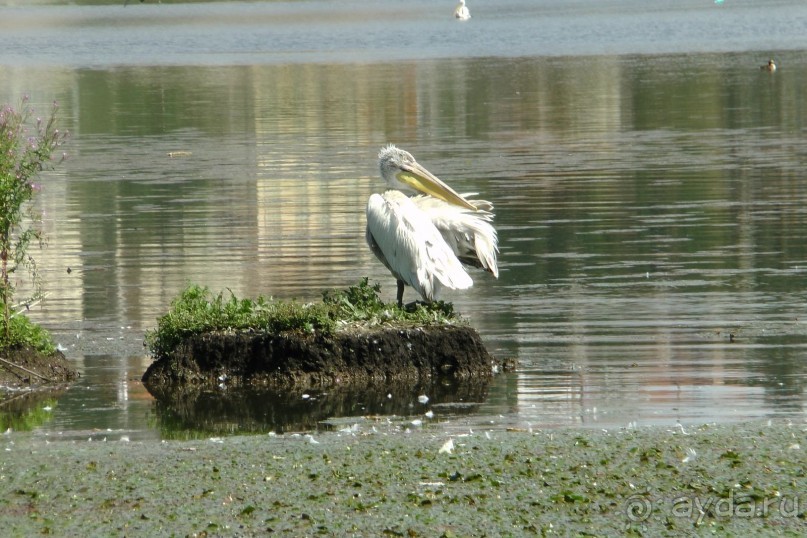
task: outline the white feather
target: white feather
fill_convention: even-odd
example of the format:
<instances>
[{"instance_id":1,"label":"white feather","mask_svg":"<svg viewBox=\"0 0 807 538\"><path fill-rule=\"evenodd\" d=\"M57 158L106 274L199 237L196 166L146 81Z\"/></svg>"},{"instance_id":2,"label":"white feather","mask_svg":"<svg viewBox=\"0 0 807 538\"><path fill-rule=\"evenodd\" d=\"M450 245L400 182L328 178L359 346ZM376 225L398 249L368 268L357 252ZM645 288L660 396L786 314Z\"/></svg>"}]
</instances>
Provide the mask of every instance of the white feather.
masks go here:
<instances>
[{"instance_id":1,"label":"white feather","mask_svg":"<svg viewBox=\"0 0 807 538\"><path fill-rule=\"evenodd\" d=\"M497 255L498 251L497 240L497 234L490 222L493 218L493 214L486 210L472 211L443 201L433 197L420 195L412 198L416 206L426 214L455 254L464 263L480 267L491 272L498 279ZM478 207L485 207L492 210L492 206L489 202L470 200L470 202Z\"/></svg>"},{"instance_id":2,"label":"white feather","mask_svg":"<svg viewBox=\"0 0 807 538\"><path fill-rule=\"evenodd\" d=\"M414 201L399 191L389 190L380 195L375 193L370 197L367 207L367 241L373 251L395 277L413 288L426 300L434 300L439 293L441 285L453 289L466 289L472 286L473 282L453 251L431 219Z\"/></svg>"}]
</instances>

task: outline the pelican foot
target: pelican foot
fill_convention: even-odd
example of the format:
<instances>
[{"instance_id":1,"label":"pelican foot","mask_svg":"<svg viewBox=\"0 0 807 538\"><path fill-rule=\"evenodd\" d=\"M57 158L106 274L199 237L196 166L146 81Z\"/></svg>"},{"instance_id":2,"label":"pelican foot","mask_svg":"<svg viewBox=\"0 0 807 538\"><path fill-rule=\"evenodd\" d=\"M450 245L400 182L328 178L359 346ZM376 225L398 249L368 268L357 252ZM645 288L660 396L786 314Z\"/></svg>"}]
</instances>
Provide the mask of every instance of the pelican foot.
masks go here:
<instances>
[{"instance_id":1,"label":"pelican foot","mask_svg":"<svg viewBox=\"0 0 807 538\"><path fill-rule=\"evenodd\" d=\"M405 311L409 313L413 313L413 312L417 311L420 306L428 306L430 303L423 301L414 301L400 307Z\"/></svg>"}]
</instances>

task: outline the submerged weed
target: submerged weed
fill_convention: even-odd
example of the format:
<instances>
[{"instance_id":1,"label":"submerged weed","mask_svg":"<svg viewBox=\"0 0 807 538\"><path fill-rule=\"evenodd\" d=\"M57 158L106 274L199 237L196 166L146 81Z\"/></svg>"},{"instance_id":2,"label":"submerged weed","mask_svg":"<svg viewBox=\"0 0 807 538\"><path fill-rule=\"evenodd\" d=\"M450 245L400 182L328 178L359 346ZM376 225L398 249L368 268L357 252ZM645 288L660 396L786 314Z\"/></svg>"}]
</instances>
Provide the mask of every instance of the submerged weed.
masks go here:
<instances>
[{"instance_id":1,"label":"submerged weed","mask_svg":"<svg viewBox=\"0 0 807 538\"><path fill-rule=\"evenodd\" d=\"M379 298L380 284L370 285L366 276L356 285L343 290L330 290L323 293L323 300L319 303L307 303L268 300L260 296L255 299L239 299L230 291L228 299L221 292L215 296L206 286L190 285L173 301L168 313L159 318L157 328L146 335L147 344L156 358L169 355L184 339L194 334L218 331L250 331L272 333L292 332L331 335L338 327L353 324L372 326L388 323L416 325L455 323L460 319L453 311L453 305L440 301L400 308L395 303L385 303Z\"/></svg>"}]
</instances>

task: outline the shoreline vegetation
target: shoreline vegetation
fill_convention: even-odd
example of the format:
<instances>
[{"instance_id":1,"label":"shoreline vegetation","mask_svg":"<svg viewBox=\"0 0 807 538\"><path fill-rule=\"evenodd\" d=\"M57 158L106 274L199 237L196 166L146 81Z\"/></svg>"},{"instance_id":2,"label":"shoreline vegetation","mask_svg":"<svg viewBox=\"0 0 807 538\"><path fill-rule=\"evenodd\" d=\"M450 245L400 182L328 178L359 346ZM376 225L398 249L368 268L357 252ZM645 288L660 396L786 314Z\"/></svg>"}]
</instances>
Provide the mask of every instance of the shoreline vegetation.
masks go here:
<instances>
[{"instance_id":1,"label":"shoreline vegetation","mask_svg":"<svg viewBox=\"0 0 807 538\"><path fill-rule=\"evenodd\" d=\"M36 260L31 252L34 247L44 248L44 239L41 217L32 202L35 196L43 187L40 175L43 171L51 169L66 157L63 153L60 161L54 163L52 156L66 140L68 134L57 129L57 103L53 103L48 116L37 116L26 95L16 108L7 104L0 106L0 386L26 387L70 381L77 377L77 373L57 349L49 333L28 319L25 312L44 297L43 285ZM20 298L21 290L29 295Z\"/></svg>"},{"instance_id":2,"label":"shoreline vegetation","mask_svg":"<svg viewBox=\"0 0 807 538\"><path fill-rule=\"evenodd\" d=\"M777 421L675 428L500 430L447 434L438 423L416 427L413 422L358 418L337 431L297 434L220 437L187 441L131 441L125 434L111 432L82 441L11 432L0 437L5 456L0 463L0 524L12 537L42 534L237 536L259 536L276 532L312 536L471 536L580 535L677 536L720 535L803 536L805 524L807 454L801 445L806 425Z\"/></svg>"}]
</instances>

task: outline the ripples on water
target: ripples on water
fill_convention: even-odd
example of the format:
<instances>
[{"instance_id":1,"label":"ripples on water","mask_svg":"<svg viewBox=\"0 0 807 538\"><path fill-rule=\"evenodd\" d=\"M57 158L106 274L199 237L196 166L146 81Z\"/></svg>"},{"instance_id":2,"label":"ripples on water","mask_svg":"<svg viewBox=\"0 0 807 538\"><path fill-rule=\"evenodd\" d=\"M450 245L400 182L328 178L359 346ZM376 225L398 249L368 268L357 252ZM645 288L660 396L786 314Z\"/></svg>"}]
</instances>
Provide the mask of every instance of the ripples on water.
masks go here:
<instances>
[{"instance_id":1,"label":"ripples on water","mask_svg":"<svg viewBox=\"0 0 807 538\"><path fill-rule=\"evenodd\" d=\"M477 190L495 202L501 242L501 278L496 282L476 272L472 291L447 297L471 319L495 354L519 360L519 372L497 378L482 401L434 407L445 428L493 426L616 425L803 416L807 262L803 139L805 70L803 34L769 41L758 37L758 26L721 23L753 20L759 9L742 2L720 15L702 6L653 8L630 19L657 21L642 31L680 36L676 21L706 14L712 42L664 38L652 44L688 54L648 55L643 34L629 33L613 7L633 4L545 3L546 11L508 3L488 20L475 6L472 26L453 24L428 10L409 15L432 37L427 47L404 40L393 50L407 61L378 61L390 51L385 14L402 6L384 3L358 20L338 18L308 26L319 3L214 5L202 7L189 27L181 22L188 6L129 6L124 17L111 8L49 8L55 22L67 9L79 26L103 13L95 29L84 27L75 55L42 46L39 66L24 68L11 47L1 68L3 101L33 87L40 104L57 98L71 131L70 160L49 179L40 199L51 244L41 255L50 297L33 316L54 328L71 351L75 338L128 338L148 328L189 280L238 294L317 299L324 288L347 286L366 274L393 298L394 282L364 246L364 204L378 184L375 156L380 145L394 141L462 192ZM114 428L166 435L166 421L136 382L149 360L77 353L86 377L60 400L48 431ZM237 43L227 40L233 29L260 32L262 20L278 32L272 50L249 32ZM768 6L774 18L790 13L785 30L803 24L802 7L783 2ZM318 47L337 42L346 29L364 43L341 57ZM306 41L306 34L278 30L279 20L316 29L325 41ZM774 49L781 69L772 76L758 70ZM190 47L200 27L216 49ZM527 29L537 38L515 47L511 40ZM102 20L113 21L122 40L114 43ZM88 46L93 41L116 44L104 52ZM392 412L418 414L422 409L403 405ZM219 26L204 17L227 10ZM754 50L765 51L716 54L702 50ZM541 52L548 34L558 41ZM365 405L350 413L380 412ZM171 35L148 44L144 36ZM480 32L473 40L457 32Z\"/></svg>"},{"instance_id":2,"label":"ripples on water","mask_svg":"<svg viewBox=\"0 0 807 538\"><path fill-rule=\"evenodd\" d=\"M451 17L455 2L447 2L441 7L431 0L386 0L369 4L360 0L284 2L206 2L190 4L159 4L148 2L123 9L122 2L109 0L108 5L29 7L4 0L1 4L9 5L0 24L0 45L6 65L21 66L36 64L107 68L111 65L249 65L269 63L335 63L482 57L513 57L738 52L803 49L807 32L807 7L797 0L769 0L763 6L753 0L730 0L721 4L700 0L680 0L674 3L639 0L509 0L472 6L473 20L460 24Z\"/></svg>"}]
</instances>

